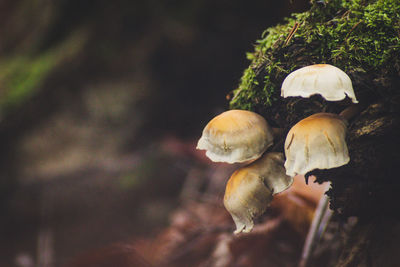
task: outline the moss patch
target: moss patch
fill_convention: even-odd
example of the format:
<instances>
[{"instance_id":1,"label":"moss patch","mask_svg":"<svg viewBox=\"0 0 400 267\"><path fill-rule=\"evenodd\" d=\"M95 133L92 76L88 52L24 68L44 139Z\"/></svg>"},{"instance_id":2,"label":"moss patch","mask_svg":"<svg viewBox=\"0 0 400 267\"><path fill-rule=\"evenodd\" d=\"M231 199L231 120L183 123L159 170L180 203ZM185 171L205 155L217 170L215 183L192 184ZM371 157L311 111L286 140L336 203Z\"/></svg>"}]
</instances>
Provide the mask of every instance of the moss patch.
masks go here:
<instances>
[{"instance_id":1,"label":"moss patch","mask_svg":"<svg viewBox=\"0 0 400 267\"><path fill-rule=\"evenodd\" d=\"M332 0L313 2L310 10L303 13L295 14L290 18L286 19L286 24L280 25L267 29L256 43L254 51L246 56L251 62L249 67L245 70L238 88L234 91L230 104L230 108L252 110L264 114L273 125L286 127L301 118L316 112L327 111L336 112L341 109L340 104L336 103L326 103L322 98L317 96L306 100L295 98L284 99L280 97L280 87L284 79L291 71L310 64L325 63L335 65L348 73L352 80L356 95L359 100L366 100L398 94L398 87L400 72L400 0L357 1ZM295 31L294 35L289 39L290 33Z\"/></svg>"},{"instance_id":2,"label":"moss patch","mask_svg":"<svg viewBox=\"0 0 400 267\"><path fill-rule=\"evenodd\" d=\"M34 94L36 88L40 87L41 82L46 76L49 71L56 65L56 61L53 55L49 53L36 58L31 58L22 56L13 58L4 62L0 65L1 78L4 88L7 88L2 93L0 104L3 108L11 108Z\"/></svg>"},{"instance_id":3,"label":"moss patch","mask_svg":"<svg viewBox=\"0 0 400 267\"><path fill-rule=\"evenodd\" d=\"M16 108L38 92L46 79L56 67L61 67L62 63L74 57L82 48L86 40L86 34L84 29L76 32L59 45L55 47L34 55L29 53L25 54L12 55L6 58L2 58L0 62L0 112L5 113L12 109Z\"/></svg>"}]
</instances>

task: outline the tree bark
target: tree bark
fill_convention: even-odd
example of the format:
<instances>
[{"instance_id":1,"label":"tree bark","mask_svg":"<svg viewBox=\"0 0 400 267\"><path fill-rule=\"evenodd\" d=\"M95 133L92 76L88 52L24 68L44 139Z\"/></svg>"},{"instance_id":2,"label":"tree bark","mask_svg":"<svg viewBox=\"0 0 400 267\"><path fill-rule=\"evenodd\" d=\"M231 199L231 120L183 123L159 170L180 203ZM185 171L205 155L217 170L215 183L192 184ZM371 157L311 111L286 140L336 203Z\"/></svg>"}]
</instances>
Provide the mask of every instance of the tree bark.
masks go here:
<instances>
[{"instance_id":1,"label":"tree bark","mask_svg":"<svg viewBox=\"0 0 400 267\"><path fill-rule=\"evenodd\" d=\"M400 7L400 0L374 1L352 1L332 0L330 1L314 1L310 11L296 15L288 20L287 24L268 29L250 56L251 64L245 71L238 89L234 93L231 102L231 108L251 109L263 114L271 125L287 130L298 121L312 114L320 112L330 112L338 114L350 105L350 101L329 102L317 95L307 98L293 97L284 99L280 95L280 87L284 79L291 71L307 65L325 63L334 65L344 70L350 77L362 110L351 114L348 127L347 143L351 160L347 165L329 170L316 170L307 174L317 176L317 182L331 181L332 187L328 193L336 222L343 224L350 217L356 217L358 222L348 231L338 228L336 235L345 235L340 248L339 256L330 262L330 266L399 266L400 244L400 214L398 206L400 202L400 180L397 175L400 164L400 89ZM313 261L310 266L322 266ZM332 243L331 250L336 249Z\"/></svg>"}]
</instances>

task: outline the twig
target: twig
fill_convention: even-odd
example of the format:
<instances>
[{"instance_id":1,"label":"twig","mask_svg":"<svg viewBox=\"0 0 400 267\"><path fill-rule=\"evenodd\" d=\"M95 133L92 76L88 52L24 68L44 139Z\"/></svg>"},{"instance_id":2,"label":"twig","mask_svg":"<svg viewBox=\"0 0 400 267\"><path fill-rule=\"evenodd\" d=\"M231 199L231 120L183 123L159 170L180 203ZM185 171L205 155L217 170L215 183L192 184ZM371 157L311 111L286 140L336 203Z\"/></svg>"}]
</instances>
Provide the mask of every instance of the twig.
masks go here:
<instances>
[{"instance_id":1,"label":"twig","mask_svg":"<svg viewBox=\"0 0 400 267\"><path fill-rule=\"evenodd\" d=\"M38 266L46 267L50 267L53 266L54 256L54 242L53 233L49 226L45 228L40 229L38 237L38 245L37 254L38 252L37 258L38 256L37 262Z\"/></svg>"},{"instance_id":2,"label":"twig","mask_svg":"<svg viewBox=\"0 0 400 267\"><path fill-rule=\"evenodd\" d=\"M300 25L300 23L296 22L295 23L291 31L286 39L284 43L284 45L287 45L292 38L294 34L295 34L298 29Z\"/></svg>"},{"instance_id":3,"label":"twig","mask_svg":"<svg viewBox=\"0 0 400 267\"><path fill-rule=\"evenodd\" d=\"M46 267L53 267L54 261L54 235L50 225L49 218L51 216L52 202L47 200L47 195L42 191L41 200L41 219L39 231L38 235L37 252L37 266Z\"/></svg>"},{"instance_id":4,"label":"twig","mask_svg":"<svg viewBox=\"0 0 400 267\"><path fill-rule=\"evenodd\" d=\"M353 26L347 34L345 38L345 40L346 42L349 36L354 30L362 21L361 19L360 21Z\"/></svg>"},{"instance_id":5,"label":"twig","mask_svg":"<svg viewBox=\"0 0 400 267\"><path fill-rule=\"evenodd\" d=\"M341 17L342 20L344 17L349 15L351 11L350 10L346 10L348 11L344 12L342 16Z\"/></svg>"},{"instance_id":6,"label":"twig","mask_svg":"<svg viewBox=\"0 0 400 267\"><path fill-rule=\"evenodd\" d=\"M324 230L329 222L332 212L329 208L329 198L325 193L321 198L314 214L314 217L305 241L302 254L298 267L306 267L310 258L312 252L315 246L318 242L323 233ZM330 186L330 183L328 183L327 190Z\"/></svg>"}]
</instances>

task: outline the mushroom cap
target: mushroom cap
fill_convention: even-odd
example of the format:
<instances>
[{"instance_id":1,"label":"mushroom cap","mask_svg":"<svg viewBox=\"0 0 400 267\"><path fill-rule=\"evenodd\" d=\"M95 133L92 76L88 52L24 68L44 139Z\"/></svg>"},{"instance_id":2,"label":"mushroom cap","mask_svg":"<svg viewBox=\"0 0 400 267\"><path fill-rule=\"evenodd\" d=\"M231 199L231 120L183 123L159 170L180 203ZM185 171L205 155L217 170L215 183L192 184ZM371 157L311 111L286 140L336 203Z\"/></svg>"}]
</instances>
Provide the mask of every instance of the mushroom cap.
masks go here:
<instances>
[{"instance_id":1,"label":"mushroom cap","mask_svg":"<svg viewBox=\"0 0 400 267\"><path fill-rule=\"evenodd\" d=\"M350 161L347 145L345 140L347 127L346 123L339 115L328 113L317 113L302 120L292 127L287 136L285 142L285 150L286 160L284 165L286 169L286 175L295 176L296 174L305 175L306 173L315 169L328 169L338 167L346 164Z\"/></svg>"},{"instance_id":2,"label":"mushroom cap","mask_svg":"<svg viewBox=\"0 0 400 267\"><path fill-rule=\"evenodd\" d=\"M235 234L242 232L250 232L254 225L253 219L263 214L271 201L274 194L284 191L293 183L293 178L285 175L285 170L283 166L284 158L282 153L274 152L265 154L259 159L246 166L241 168L234 172L228 181L226 187L224 199L224 205L234 220L236 227Z\"/></svg>"},{"instance_id":3,"label":"mushroom cap","mask_svg":"<svg viewBox=\"0 0 400 267\"><path fill-rule=\"evenodd\" d=\"M283 82L281 89L281 94L284 98L292 96L300 96L304 98L307 98L315 94L319 94L328 101L338 101L342 100L347 96L351 99L353 103L358 103L353 89L351 80L347 74L337 67L327 64L317 64L304 67L290 73Z\"/></svg>"},{"instance_id":4,"label":"mushroom cap","mask_svg":"<svg viewBox=\"0 0 400 267\"><path fill-rule=\"evenodd\" d=\"M202 135L197 144L197 149L206 150L206 154L213 162L226 162L231 163L248 161L260 157L273 142L272 130L263 117L253 112L242 110L231 110L222 113L211 120L204 129Z\"/></svg>"}]
</instances>

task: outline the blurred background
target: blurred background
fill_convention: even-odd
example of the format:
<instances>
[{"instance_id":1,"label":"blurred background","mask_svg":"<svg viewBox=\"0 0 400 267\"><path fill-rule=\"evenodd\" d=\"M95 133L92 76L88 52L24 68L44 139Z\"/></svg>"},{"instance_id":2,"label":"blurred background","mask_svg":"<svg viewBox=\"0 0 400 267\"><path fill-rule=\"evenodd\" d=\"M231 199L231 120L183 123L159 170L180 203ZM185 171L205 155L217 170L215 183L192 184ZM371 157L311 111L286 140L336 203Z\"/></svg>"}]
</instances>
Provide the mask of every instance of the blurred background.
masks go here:
<instances>
[{"instance_id":1,"label":"blurred background","mask_svg":"<svg viewBox=\"0 0 400 267\"><path fill-rule=\"evenodd\" d=\"M194 149L204 125L215 115L227 109L226 95L235 88L247 63L246 55L266 28L280 22L291 13L307 10L309 6L306 0L281 1L255 0L202 0L171 1L93 0L2 0L0 4L0 208L0 266L62 266L83 253L112 244L151 236L170 224L171 213L198 192L206 190L201 180L215 175L216 166ZM219 175L224 182L233 170L227 167ZM222 203L223 189L218 187L214 196ZM228 215L230 226L226 233L233 231L233 224Z\"/></svg>"}]
</instances>

